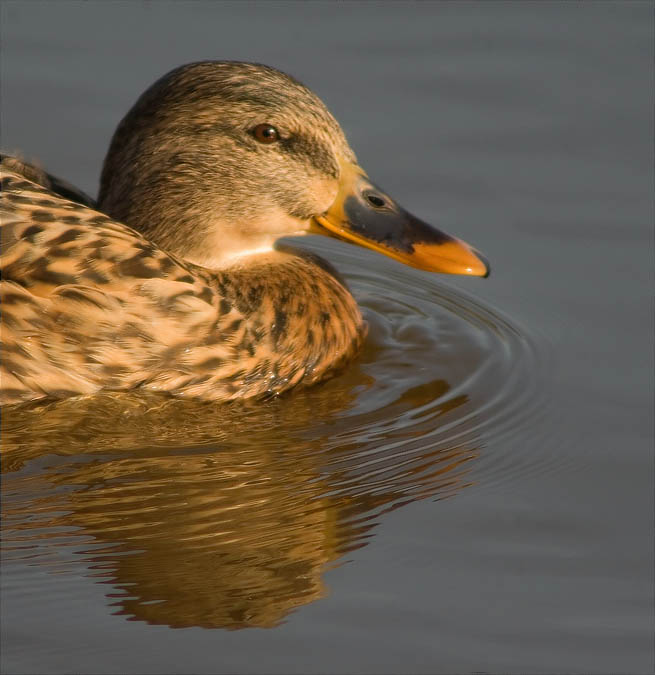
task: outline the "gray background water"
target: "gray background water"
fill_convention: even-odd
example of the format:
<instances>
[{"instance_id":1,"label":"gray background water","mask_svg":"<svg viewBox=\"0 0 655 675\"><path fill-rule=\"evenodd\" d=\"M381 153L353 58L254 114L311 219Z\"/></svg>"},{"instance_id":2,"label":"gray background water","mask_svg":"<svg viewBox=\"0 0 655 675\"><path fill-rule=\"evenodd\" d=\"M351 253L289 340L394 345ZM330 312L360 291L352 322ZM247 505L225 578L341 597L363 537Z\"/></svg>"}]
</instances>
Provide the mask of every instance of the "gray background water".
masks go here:
<instances>
[{"instance_id":1,"label":"gray background water","mask_svg":"<svg viewBox=\"0 0 655 675\"><path fill-rule=\"evenodd\" d=\"M94 194L102 158L115 124L146 85L177 64L207 58L260 61L290 72L314 89L341 121L361 161L375 180L424 219L440 222L487 254L495 270L488 281L452 280L529 328L549 360L544 382L557 412L537 438L525 429L512 441L517 458L538 454L542 461L499 482L481 483L450 500L417 502L385 516L369 546L348 555L352 562L326 574L330 596L303 608L276 629L237 631L171 630L110 616L102 586L81 582L74 596L60 594L37 568L21 576L21 587L3 574L2 672L595 672L653 672L653 242L653 5L649 3L79 3L18 3L2 2L2 147L39 159L49 169Z\"/></svg>"}]
</instances>

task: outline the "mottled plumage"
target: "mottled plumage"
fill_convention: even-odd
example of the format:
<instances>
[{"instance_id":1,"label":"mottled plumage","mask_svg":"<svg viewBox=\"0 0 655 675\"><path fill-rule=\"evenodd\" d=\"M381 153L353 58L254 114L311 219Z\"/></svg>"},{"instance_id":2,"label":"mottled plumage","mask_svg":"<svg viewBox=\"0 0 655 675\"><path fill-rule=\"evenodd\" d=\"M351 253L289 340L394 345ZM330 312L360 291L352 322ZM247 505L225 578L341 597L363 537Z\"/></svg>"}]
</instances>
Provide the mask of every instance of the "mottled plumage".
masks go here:
<instances>
[{"instance_id":1,"label":"mottled plumage","mask_svg":"<svg viewBox=\"0 0 655 675\"><path fill-rule=\"evenodd\" d=\"M211 399L229 399L279 392L300 383L314 383L355 353L365 328L354 300L337 277L305 256L273 252L270 258L228 273L212 272L167 254L135 231L91 209L63 199L16 174L2 171L2 341L2 402L11 403L51 395L91 394L101 389L126 389L137 387Z\"/></svg>"}]
</instances>

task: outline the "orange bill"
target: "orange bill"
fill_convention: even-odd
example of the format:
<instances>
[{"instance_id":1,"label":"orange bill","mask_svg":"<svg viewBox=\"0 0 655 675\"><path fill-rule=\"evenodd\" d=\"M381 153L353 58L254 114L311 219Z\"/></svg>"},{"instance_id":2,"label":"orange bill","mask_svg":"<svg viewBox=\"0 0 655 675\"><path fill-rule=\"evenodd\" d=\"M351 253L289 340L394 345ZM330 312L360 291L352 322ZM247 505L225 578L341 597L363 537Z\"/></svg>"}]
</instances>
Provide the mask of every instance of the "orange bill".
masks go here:
<instances>
[{"instance_id":1,"label":"orange bill","mask_svg":"<svg viewBox=\"0 0 655 675\"><path fill-rule=\"evenodd\" d=\"M377 251L413 267L427 271L487 277L490 272L489 264L481 254L464 242L441 231L410 214L370 181L360 167L344 161L341 166L340 188L335 201L325 214L315 217L322 233L331 235Z\"/></svg>"}]
</instances>

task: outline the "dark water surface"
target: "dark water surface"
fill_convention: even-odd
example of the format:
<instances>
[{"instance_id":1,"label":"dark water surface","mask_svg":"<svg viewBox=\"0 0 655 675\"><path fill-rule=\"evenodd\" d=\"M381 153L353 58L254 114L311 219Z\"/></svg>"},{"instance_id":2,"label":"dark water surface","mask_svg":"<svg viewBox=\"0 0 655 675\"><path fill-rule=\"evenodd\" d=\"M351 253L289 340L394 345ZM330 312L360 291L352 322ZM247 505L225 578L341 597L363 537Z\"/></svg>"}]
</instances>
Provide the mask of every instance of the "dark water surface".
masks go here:
<instances>
[{"instance_id":1,"label":"dark water surface","mask_svg":"<svg viewBox=\"0 0 655 675\"><path fill-rule=\"evenodd\" d=\"M653 672L653 242L653 5L648 3L333 3L20 3L2 2L2 143L95 194L102 157L116 123L145 86L175 65L207 57L260 61L289 71L314 89L338 117L368 174L416 214L473 243L492 260L493 275L486 280L431 276L355 247L317 238L302 243L335 264L345 274L370 323L370 336L359 359L345 373L323 385L261 404L230 406L113 394L4 411L2 470L2 671L6 673L421 672Z\"/></svg>"}]
</instances>

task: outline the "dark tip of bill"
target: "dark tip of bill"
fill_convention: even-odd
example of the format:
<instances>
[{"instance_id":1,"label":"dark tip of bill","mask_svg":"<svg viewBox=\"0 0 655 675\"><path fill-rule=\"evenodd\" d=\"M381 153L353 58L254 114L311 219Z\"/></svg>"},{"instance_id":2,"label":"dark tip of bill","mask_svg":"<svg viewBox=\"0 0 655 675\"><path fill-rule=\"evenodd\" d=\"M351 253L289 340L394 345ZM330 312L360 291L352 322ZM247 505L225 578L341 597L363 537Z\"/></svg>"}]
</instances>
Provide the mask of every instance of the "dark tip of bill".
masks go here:
<instances>
[{"instance_id":1,"label":"dark tip of bill","mask_svg":"<svg viewBox=\"0 0 655 675\"><path fill-rule=\"evenodd\" d=\"M477 251L475 251L476 256L483 262L486 268L486 274L481 278L487 278L490 276L491 272L491 267L489 262L487 258L483 255Z\"/></svg>"}]
</instances>

